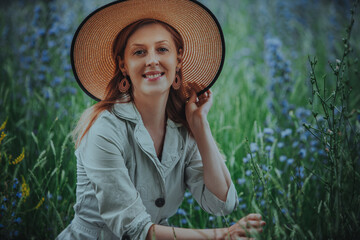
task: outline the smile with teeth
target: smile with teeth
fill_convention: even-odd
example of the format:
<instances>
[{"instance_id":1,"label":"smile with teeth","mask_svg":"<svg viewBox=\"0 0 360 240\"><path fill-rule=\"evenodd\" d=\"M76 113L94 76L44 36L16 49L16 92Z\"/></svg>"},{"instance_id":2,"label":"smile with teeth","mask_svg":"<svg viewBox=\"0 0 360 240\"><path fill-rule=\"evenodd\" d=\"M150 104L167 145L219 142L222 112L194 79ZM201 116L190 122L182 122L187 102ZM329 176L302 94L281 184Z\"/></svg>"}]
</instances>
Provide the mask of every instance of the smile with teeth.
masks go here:
<instances>
[{"instance_id":1,"label":"smile with teeth","mask_svg":"<svg viewBox=\"0 0 360 240\"><path fill-rule=\"evenodd\" d=\"M160 77L165 73L158 73L156 74L144 74L143 76L148 79L155 79Z\"/></svg>"}]
</instances>

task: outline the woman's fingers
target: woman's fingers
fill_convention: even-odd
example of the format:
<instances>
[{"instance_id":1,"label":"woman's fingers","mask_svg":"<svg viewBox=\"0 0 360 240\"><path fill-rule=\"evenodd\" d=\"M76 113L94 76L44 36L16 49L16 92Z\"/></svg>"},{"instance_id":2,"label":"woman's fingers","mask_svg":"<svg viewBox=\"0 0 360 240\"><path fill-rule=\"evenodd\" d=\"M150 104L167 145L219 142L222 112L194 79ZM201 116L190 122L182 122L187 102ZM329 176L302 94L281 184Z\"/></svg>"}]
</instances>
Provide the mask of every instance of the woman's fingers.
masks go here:
<instances>
[{"instance_id":1,"label":"woman's fingers","mask_svg":"<svg viewBox=\"0 0 360 240\"><path fill-rule=\"evenodd\" d=\"M252 214L248 214L246 217L249 221L250 219L253 220L261 220L262 218L263 217L259 214L255 213L250 213Z\"/></svg>"}]
</instances>

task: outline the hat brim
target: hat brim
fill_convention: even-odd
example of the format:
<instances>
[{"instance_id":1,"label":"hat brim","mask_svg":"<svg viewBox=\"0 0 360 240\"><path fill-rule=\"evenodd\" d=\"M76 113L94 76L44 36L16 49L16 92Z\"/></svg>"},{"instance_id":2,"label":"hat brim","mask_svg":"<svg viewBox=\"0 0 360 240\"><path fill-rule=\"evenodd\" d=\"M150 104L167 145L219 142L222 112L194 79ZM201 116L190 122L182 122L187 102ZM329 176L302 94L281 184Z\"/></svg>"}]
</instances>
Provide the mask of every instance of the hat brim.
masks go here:
<instances>
[{"instance_id":1,"label":"hat brim","mask_svg":"<svg viewBox=\"0 0 360 240\"><path fill-rule=\"evenodd\" d=\"M97 101L104 99L106 87L114 75L115 69L115 63L112 57L112 49L113 41L121 30L130 24L138 20L148 18L160 20L172 26L179 32L183 39L184 43L184 47L182 63L183 83L182 93L185 97L189 96L192 86L196 85L196 91L198 95L208 90L214 83L217 79L223 66L225 54L225 44L223 34L219 23L216 18L210 10L200 3L194 0L123 0L110 3L96 10L86 17L77 30L72 41L71 52L71 63L76 80L84 92Z\"/></svg>"}]
</instances>

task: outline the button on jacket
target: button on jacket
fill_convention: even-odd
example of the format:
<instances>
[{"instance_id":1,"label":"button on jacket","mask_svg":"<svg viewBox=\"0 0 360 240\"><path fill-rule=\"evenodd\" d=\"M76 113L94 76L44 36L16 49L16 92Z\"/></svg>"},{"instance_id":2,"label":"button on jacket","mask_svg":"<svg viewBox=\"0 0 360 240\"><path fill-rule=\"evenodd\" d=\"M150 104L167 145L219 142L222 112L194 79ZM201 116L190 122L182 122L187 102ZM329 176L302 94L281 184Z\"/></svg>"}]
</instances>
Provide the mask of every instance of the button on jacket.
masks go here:
<instances>
[{"instance_id":1,"label":"button on jacket","mask_svg":"<svg viewBox=\"0 0 360 240\"><path fill-rule=\"evenodd\" d=\"M75 216L71 224L59 235L57 239L145 239L149 228L153 223L167 225L167 219L175 214L183 199L185 190L189 190L195 199L205 211L218 216L226 215L232 212L237 206L237 195L233 182L228 190L226 202L220 200L205 187L203 180L203 168L201 157L195 141L189 134L185 127L168 119L161 162L157 157L152 139L142 121L141 116L133 103L119 103L114 105L112 112L106 111L101 113L75 152L77 159L77 183L75 211Z\"/></svg>"}]
</instances>

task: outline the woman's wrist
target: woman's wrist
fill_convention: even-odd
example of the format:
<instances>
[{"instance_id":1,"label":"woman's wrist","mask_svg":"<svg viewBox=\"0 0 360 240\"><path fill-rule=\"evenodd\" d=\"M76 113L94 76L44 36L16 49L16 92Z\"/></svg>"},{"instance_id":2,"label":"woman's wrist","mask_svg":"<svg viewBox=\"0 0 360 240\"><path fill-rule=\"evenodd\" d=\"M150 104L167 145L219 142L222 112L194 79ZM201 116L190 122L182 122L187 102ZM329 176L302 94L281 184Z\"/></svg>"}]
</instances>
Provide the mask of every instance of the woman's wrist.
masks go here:
<instances>
[{"instance_id":1,"label":"woman's wrist","mask_svg":"<svg viewBox=\"0 0 360 240\"><path fill-rule=\"evenodd\" d=\"M210 130L210 126L209 123L206 118L202 118L200 119L196 119L198 120L194 121L192 125L190 125L191 130L194 135L195 138L199 137L207 131Z\"/></svg>"}]
</instances>

